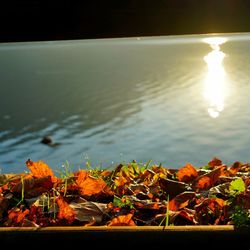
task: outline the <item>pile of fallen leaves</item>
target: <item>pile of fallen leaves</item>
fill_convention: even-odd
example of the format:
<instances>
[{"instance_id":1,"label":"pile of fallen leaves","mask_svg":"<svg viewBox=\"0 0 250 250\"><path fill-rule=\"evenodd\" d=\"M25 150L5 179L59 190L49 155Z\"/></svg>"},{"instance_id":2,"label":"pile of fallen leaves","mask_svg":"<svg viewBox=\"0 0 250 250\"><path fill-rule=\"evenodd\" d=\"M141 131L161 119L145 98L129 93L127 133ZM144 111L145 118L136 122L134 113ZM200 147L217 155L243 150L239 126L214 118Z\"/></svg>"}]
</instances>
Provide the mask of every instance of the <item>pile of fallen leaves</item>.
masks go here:
<instances>
[{"instance_id":1,"label":"pile of fallen leaves","mask_svg":"<svg viewBox=\"0 0 250 250\"><path fill-rule=\"evenodd\" d=\"M67 171L59 177L55 175L48 165L42 161L33 162L29 159L26 163L29 172L20 174L0 174L0 226L4 227L19 226L33 226L37 227L54 226L155 226L182 225L225 225L232 224L238 226L250 225L250 163L235 162L230 166L223 164L221 160L214 158L205 166L198 168L189 163L179 169L166 168L161 165L140 164L134 161L127 164L120 164L112 170L102 169L91 169L74 172Z\"/></svg>"}]
</instances>

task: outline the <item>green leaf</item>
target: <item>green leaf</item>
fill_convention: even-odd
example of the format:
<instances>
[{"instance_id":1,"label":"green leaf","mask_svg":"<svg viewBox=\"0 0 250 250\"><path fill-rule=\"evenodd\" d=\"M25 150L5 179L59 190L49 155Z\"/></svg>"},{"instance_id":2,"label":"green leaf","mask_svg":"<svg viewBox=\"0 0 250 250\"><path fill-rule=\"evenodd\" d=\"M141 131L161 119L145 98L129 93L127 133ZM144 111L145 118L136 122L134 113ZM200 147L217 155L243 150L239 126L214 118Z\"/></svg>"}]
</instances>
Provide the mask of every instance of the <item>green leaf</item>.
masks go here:
<instances>
[{"instance_id":1,"label":"green leaf","mask_svg":"<svg viewBox=\"0 0 250 250\"><path fill-rule=\"evenodd\" d=\"M116 207L122 207L123 206L123 202L122 202L121 198L120 198L115 195L114 194L113 205Z\"/></svg>"},{"instance_id":2,"label":"green leaf","mask_svg":"<svg viewBox=\"0 0 250 250\"><path fill-rule=\"evenodd\" d=\"M229 188L229 190L231 194L240 193L244 191L245 191L245 184L243 180L241 179L243 178L238 178L232 181L231 182Z\"/></svg>"}]
</instances>

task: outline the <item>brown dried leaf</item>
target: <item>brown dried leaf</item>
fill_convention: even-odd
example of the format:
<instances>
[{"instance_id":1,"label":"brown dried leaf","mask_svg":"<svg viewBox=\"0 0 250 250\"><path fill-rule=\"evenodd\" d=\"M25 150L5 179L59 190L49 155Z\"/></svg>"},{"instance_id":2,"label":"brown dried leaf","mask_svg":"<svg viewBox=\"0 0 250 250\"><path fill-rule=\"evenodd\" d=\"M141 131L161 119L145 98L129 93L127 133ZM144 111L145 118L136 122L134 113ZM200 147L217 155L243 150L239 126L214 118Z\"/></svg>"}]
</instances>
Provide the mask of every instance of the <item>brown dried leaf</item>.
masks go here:
<instances>
[{"instance_id":1,"label":"brown dried leaf","mask_svg":"<svg viewBox=\"0 0 250 250\"><path fill-rule=\"evenodd\" d=\"M103 203L94 202L88 201L82 198L79 198L79 199L72 202L68 205L74 210L75 214L75 218L80 221L87 222L95 222L100 223L102 220L103 215L108 211L108 207L107 204Z\"/></svg>"},{"instance_id":2,"label":"brown dried leaf","mask_svg":"<svg viewBox=\"0 0 250 250\"><path fill-rule=\"evenodd\" d=\"M223 164L221 160L215 157L210 161L209 160L208 165L213 169L217 166L221 166Z\"/></svg>"},{"instance_id":3,"label":"brown dried leaf","mask_svg":"<svg viewBox=\"0 0 250 250\"><path fill-rule=\"evenodd\" d=\"M169 179L161 178L159 178L159 184L163 191L164 191L169 195L169 199L171 199L175 197L177 195L183 192L187 191L191 191L192 189L189 185L183 182L174 181Z\"/></svg>"},{"instance_id":4,"label":"brown dried leaf","mask_svg":"<svg viewBox=\"0 0 250 250\"><path fill-rule=\"evenodd\" d=\"M220 218L223 212L223 208L225 204L225 202L223 199L215 198L205 198L201 203L197 204L194 208L195 208L196 214L195 215L196 219L200 225L212 225L217 224L219 223L218 218Z\"/></svg>"},{"instance_id":5,"label":"brown dried leaf","mask_svg":"<svg viewBox=\"0 0 250 250\"><path fill-rule=\"evenodd\" d=\"M230 174L233 176L235 176L238 171L239 171L243 164L241 162L237 161L238 162L234 162L234 163L229 169Z\"/></svg>"},{"instance_id":6,"label":"brown dried leaf","mask_svg":"<svg viewBox=\"0 0 250 250\"><path fill-rule=\"evenodd\" d=\"M25 198L29 198L36 197L49 190L53 187L53 183L51 179L51 176L45 176L40 178L26 177L23 181L23 183L20 181L16 184L13 186L12 191L13 192L21 193L23 188L24 190L24 192Z\"/></svg>"}]
</instances>

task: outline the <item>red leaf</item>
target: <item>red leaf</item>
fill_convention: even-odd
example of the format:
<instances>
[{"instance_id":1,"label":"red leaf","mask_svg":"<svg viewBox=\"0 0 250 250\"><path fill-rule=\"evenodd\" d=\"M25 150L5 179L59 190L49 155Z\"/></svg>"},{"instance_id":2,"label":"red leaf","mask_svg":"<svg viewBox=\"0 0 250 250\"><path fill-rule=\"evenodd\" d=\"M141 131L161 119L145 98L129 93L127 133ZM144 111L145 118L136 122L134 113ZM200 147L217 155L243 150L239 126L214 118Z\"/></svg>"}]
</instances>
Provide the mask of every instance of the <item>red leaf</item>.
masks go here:
<instances>
[{"instance_id":1,"label":"red leaf","mask_svg":"<svg viewBox=\"0 0 250 250\"><path fill-rule=\"evenodd\" d=\"M219 159L215 157L210 161L209 160L208 164L212 169L216 167L217 166L221 166L222 165L222 161Z\"/></svg>"},{"instance_id":2,"label":"red leaf","mask_svg":"<svg viewBox=\"0 0 250 250\"><path fill-rule=\"evenodd\" d=\"M236 174L239 170L243 164L242 163L237 161L238 162L234 162L234 163L229 169L229 173L230 171L231 175L235 176Z\"/></svg>"}]
</instances>

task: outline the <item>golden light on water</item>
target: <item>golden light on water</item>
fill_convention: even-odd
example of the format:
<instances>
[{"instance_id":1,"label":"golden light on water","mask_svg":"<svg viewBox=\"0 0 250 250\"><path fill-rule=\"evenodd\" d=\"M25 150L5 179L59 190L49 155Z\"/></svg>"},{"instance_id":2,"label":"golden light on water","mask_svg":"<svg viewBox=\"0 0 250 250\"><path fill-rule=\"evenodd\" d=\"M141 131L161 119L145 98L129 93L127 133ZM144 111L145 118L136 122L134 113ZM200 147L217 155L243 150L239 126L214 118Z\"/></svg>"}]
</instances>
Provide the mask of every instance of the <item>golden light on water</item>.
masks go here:
<instances>
[{"instance_id":1,"label":"golden light on water","mask_svg":"<svg viewBox=\"0 0 250 250\"><path fill-rule=\"evenodd\" d=\"M209 44L212 49L212 51L207 54L203 59L207 64L207 73L204 82L204 90L203 95L205 99L208 104L207 110L209 115L213 118L217 118L224 109L225 96L228 90L227 87L226 78L225 80L226 73L224 69L223 62L225 55L220 49L220 45L226 42L226 38L213 37L207 38L202 41Z\"/></svg>"}]
</instances>

